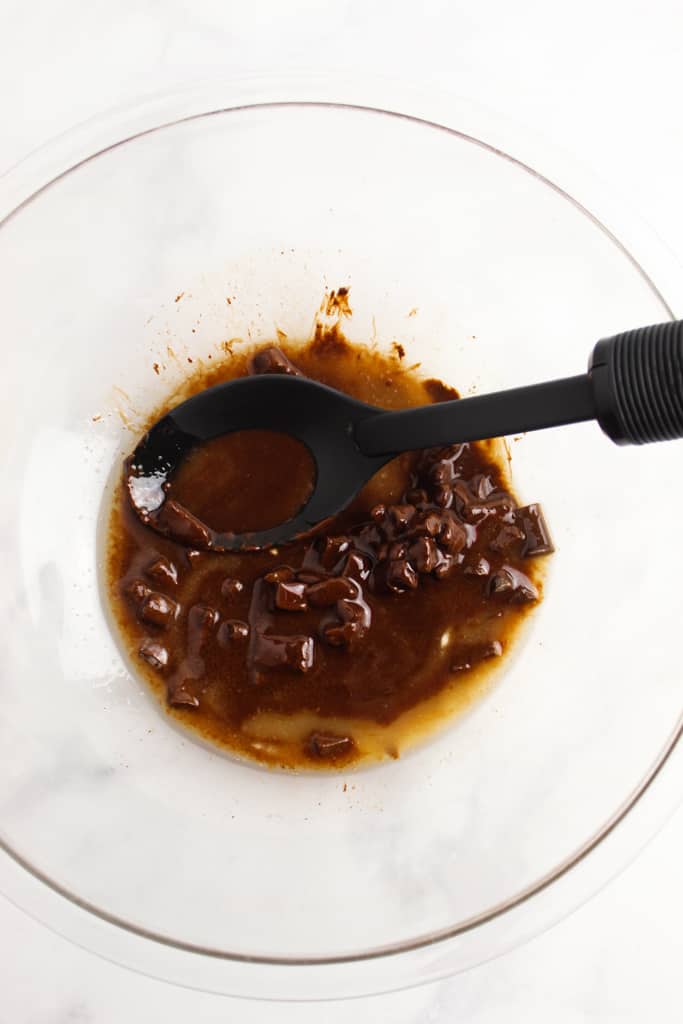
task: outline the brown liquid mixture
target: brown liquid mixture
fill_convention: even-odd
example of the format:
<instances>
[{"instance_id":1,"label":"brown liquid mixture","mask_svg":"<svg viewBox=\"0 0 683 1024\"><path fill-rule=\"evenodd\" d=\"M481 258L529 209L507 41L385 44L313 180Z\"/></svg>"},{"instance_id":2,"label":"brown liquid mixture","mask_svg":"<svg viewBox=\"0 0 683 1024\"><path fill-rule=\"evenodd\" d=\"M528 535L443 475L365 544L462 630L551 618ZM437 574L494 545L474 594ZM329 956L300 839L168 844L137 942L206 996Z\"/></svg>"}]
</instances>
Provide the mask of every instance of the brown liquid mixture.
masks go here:
<instances>
[{"instance_id":1,"label":"brown liquid mixture","mask_svg":"<svg viewBox=\"0 0 683 1024\"><path fill-rule=\"evenodd\" d=\"M345 512L321 533L275 550L233 554L200 550L154 532L136 517L122 484L117 490L111 518L107 559L109 596L126 651L179 719L212 740L250 758L282 767L341 767L360 760L393 756L472 699L481 688L485 670L504 654L526 612L541 598L537 556L552 550L540 507L520 507L511 493L504 464L493 441L404 454L380 470ZM287 436L261 431L247 431L210 442L189 455L172 480L166 503L167 521L183 536L185 510L214 530L262 529L291 516L308 497L313 477L312 460L302 445ZM300 372L376 406L398 408L458 397L452 389L404 369L398 356L385 356L334 337L320 337L305 346L286 345L239 354L190 378L181 397L248 372ZM175 396L153 419L180 400Z\"/></svg>"},{"instance_id":2,"label":"brown liquid mixture","mask_svg":"<svg viewBox=\"0 0 683 1024\"><path fill-rule=\"evenodd\" d=\"M292 518L308 499L312 491L316 465L305 446L291 436L264 430L250 430L219 437L194 449L182 463L173 482L172 499L189 510L212 530L239 532L266 529Z\"/></svg>"}]
</instances>

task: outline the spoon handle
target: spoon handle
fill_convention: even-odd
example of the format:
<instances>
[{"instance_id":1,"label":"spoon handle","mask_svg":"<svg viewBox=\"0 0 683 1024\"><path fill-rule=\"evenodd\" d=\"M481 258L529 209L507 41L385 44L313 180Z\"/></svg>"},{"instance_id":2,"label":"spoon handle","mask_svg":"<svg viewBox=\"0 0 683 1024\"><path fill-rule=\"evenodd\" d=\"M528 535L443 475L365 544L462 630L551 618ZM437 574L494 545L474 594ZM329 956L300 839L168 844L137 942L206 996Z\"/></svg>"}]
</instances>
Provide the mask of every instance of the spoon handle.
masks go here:
<instances>
[{"instance_id":1,"label":"spoon handle","mask_svg":"<svg viewBox=\"0 0 683 1024\"><path fill-rule=\"evenodd\" d=\"M683 321L678 320L636 329L599 341L594 349L589 366L598 413L597 418L605 433L618 444L640 444L683 437Z\"/></svg>"},{"instance_id":2,"label":"spoon handle","mask_svg":"<svg viewBox=\"0 0 683 1024\"><path fill-rule=\"evenodd\" d=\"M424 406L415 409L376 414L361 421L356 428L356 442L364 455L387 455L404 451L501 436L596 419L609 437L618 444L637 444L683 437L683 320L636 329L599 341L592 354L587 374L470 398Z\"/></svg>"}]
</instances>

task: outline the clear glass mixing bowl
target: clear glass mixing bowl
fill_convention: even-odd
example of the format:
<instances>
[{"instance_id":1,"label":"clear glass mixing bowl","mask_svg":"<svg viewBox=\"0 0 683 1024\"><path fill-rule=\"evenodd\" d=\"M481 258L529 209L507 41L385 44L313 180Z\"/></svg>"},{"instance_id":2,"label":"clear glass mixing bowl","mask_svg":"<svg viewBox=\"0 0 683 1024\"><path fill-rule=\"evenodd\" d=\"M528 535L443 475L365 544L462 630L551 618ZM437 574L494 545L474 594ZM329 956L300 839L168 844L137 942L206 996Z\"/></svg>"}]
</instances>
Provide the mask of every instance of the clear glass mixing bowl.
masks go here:
<instances>
[{"instance_id":1,"label":"clear glass mixing bowl","mask_svg":"<svg viewBox=\"0 0 683 1024\"><path fill-rule=\"evenodd\" d=\"M516 159L534 148L528 140L460 102L442 110L412 93L359 101L357 86L217 84L120 112L60 140L13 172L1 185L0 267L5 394L1 409L2 660L0 818L0 885L9 898L80 944L135 968L185 984L237 994L302 998L357 994L425 981L487 959L545 927L611 876L661 823L678 797L674 745L681 704L678 591L683 555L656 527L671 530L683 489L672 468L673 446L619 451L591 423L511 442L513 475L521 498L543 502L558 547L545 597L520 648L488 695L436 738L398 761L343 775L282 775L234 761L173 727L125 667L108 626L100 590L98 534L111 475L142 419L195 360L234 338L307 337L326 287L351 286L350 337L387 347L397 340L423 368L462 389L482 391L580 372L598 337L673 315L654 283L608 230L561 190Z\"/></svg>"}]
</instances>

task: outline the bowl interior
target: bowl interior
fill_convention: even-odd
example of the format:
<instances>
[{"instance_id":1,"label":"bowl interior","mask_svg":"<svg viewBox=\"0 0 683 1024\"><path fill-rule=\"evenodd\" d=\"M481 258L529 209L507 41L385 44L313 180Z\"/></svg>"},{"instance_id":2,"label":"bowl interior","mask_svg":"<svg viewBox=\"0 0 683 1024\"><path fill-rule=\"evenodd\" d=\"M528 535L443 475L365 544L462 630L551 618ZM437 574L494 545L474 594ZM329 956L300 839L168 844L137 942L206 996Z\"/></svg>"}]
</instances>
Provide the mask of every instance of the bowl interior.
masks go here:
<instances>
[{"instance_id":1,"label":"bowl interior","mask_svg":"<svg viewBox=\"0 0 683 1024\"><path fill-rule=\"evenodd\" d=\"M106 151L55 182L9 219L0 233L6 395L0 413L6 444L0 453L3 583L0 595L3 630L0 809L1 839L12 851L77 899L135 928L225 954L280 959L351 956L452 930L536 882L593 835L642 778L669 736L678 712L678 607L673 595L683 556L669 546L658 550L651 509L667 521L677 507L670 446L620 451L591 424L511 440L513 478L520 497L543 502L558 547L543 602L516 653L483 700L431 741L397 762L337 776L286 776L237 762L173 727L144 687L128 673L108 625L100 589L100 527L112 473L148 411L181 380L189 359L219 357L224 343L274 338L276 329L306 339L326 288L350 285L353 316L343 326L350 339L405 346L409 359L467 393L578 373L599 336L667 317L660 301L627 256L566 197L504 156L451 132L377 112L286 104L228 111L160 129Z\"/></svg>"}]
</instances>

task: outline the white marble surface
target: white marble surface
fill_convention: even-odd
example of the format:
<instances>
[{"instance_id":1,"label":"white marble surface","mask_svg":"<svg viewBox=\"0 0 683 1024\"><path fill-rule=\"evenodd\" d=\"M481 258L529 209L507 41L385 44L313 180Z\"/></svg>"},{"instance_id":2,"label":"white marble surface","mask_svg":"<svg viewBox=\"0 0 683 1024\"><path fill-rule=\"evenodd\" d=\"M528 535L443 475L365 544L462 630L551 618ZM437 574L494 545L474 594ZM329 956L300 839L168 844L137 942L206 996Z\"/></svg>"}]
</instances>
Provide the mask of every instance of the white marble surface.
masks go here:
<instances>
[{"instance_id":1,"label":"white marble surface","mask_svg":"<svg viewBox=\"0 0 683 1024\"><path fill-rule=\"evenodd\" d=\"M46 0L5 0L0 48L0 172L39 143L104 108L209 74L334 68L370 70L437 85L475 99L540 131L581 159L624 195L678 252L683 255L683 148L678 130L683 13L675 0L612 2L578 0L564 9L527 0L472 3L366 3L342 0L334 4L303 0L248 5L217 0L153 0L112 4L66 0L57 7ZM290 1007L205 996L140 977L75 948L0 899L0 1023L144 1021L153 1014L168 1021L341 1021L352 1011L359 1020L390 1020L399 1024L464 1020L482 1024L507 1021L675 1021L681 1018L676 1003L681 954L679 861L683 839L683 816L681 812L629 869L573 917L514 953L440 985L344 1005Z\"/></svg>"},{"instance_id":2,"label":"white marble surface","mask_svg":"<svg viewBox=\"0 0 683 1024\"><path fill-rule=\"evenodd\" d=\"M395 1024L517 1024L623 1024L676 1024L680 1019L680 968L681 956L679 860L683 836L683 814L678 815L624 874L568 919L534 941L500 959L445 982L395 994L339 1003L289 1004L242 1001L185 990L134 974L82 951L43 928L0 899L0 920L4 950L0 966L0 1022L11 1024L142 1024L152 1017L170 1024L236 1022L240 1024L342 1024L351 1016L360 1024L380 1021Z\"/></svg>"}]
</instances>

